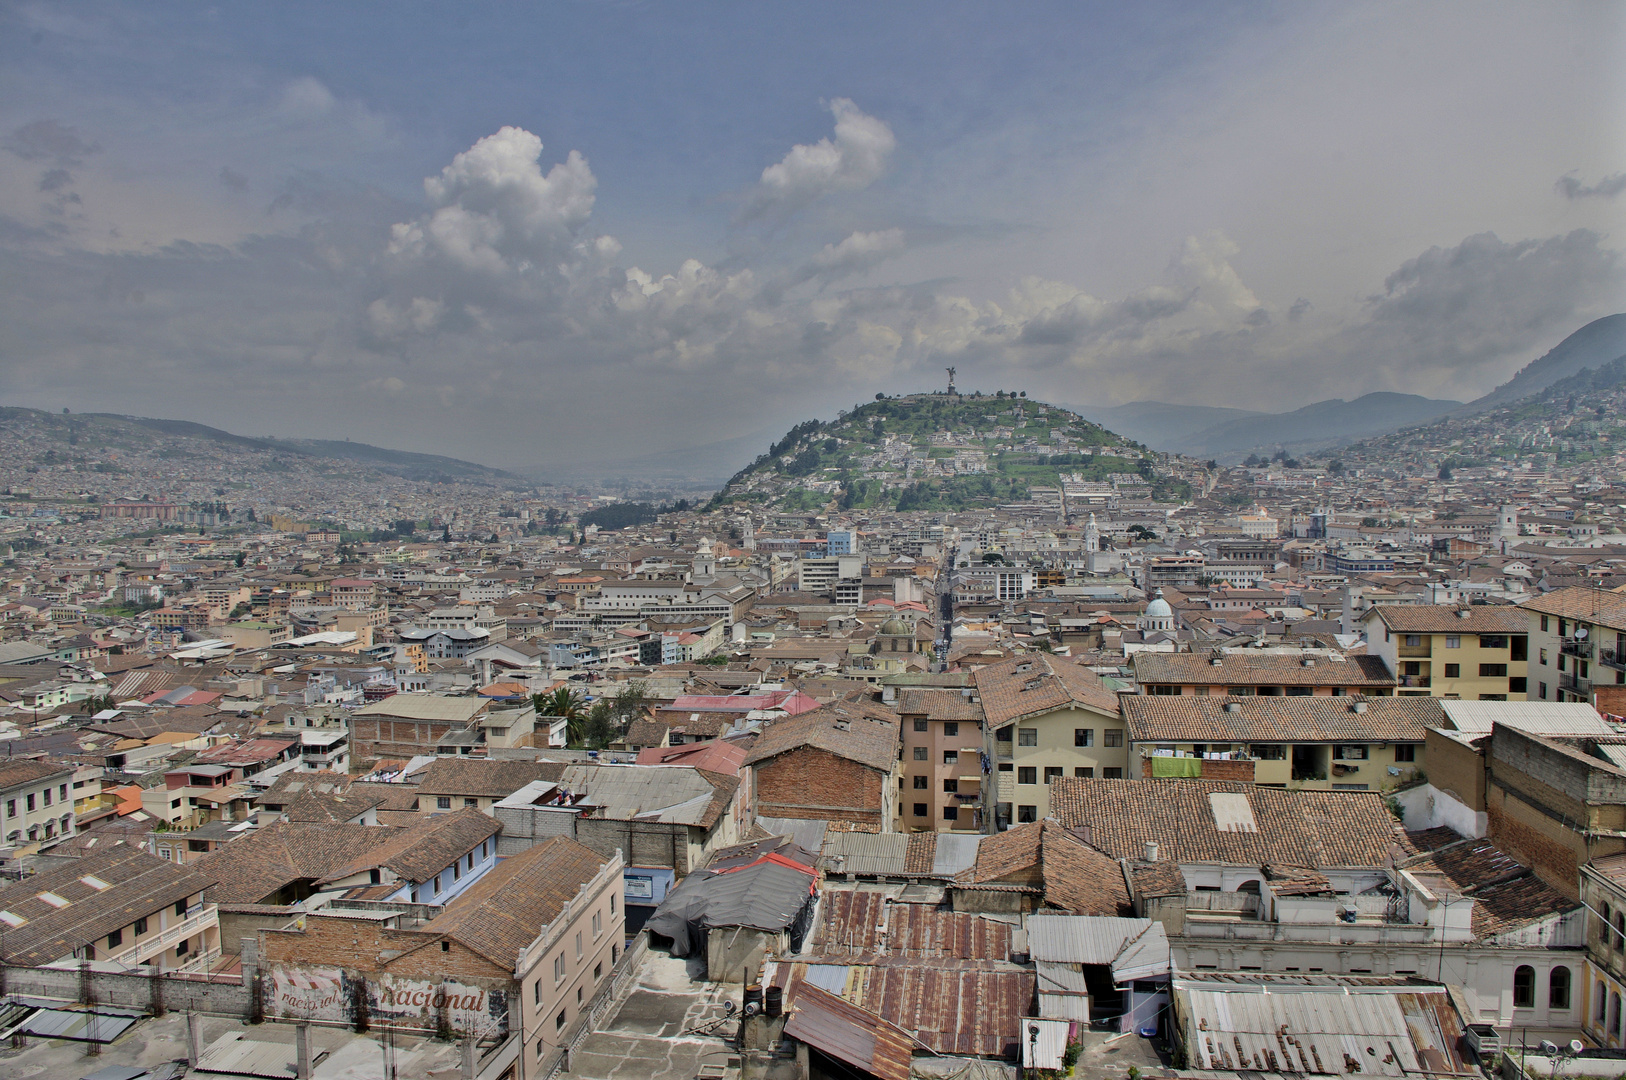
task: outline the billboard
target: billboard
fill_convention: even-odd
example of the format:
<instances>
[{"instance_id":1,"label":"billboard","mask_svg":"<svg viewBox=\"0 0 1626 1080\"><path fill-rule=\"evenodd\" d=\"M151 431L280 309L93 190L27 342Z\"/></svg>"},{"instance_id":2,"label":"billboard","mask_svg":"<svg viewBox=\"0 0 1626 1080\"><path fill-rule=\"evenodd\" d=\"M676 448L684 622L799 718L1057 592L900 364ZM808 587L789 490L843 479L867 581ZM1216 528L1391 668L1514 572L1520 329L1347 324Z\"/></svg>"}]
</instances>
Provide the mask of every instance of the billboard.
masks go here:
<instances>
[{"instance_id":1,"label":"billboard","mask_svg":"<svg viewBox=\"0 0 1626 1080\"><path fill-rule=\"evenodd\" d=\"M457 1035L471 1035L480 1040L507 1036L508 993L449 980L435 981L375 973L368 976L327 967L277 966L267 974L270 992L266 1012L277 1019L342 1023L354 1027L358 1003L364 999L368 1022L432 1031L445 1027Z\"/></svg>"}]
</instances>

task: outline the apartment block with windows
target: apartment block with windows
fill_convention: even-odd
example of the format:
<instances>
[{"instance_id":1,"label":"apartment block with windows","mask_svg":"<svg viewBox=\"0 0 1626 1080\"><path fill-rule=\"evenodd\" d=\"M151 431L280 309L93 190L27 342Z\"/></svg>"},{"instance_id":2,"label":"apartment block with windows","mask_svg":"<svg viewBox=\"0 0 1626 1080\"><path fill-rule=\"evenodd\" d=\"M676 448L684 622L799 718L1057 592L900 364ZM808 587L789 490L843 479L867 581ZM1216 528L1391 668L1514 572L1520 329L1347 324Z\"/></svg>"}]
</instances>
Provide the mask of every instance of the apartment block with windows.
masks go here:
<instances>
[{"instance_id":1,"label":"apartment block with windows","mask_svg":"<svg viewBox=\"0 0 1626 1080\"><path fill-rule=\"evenodd\" d=\"M1382 658L1399 677L1398 696L1428 696L1466 700L1497 700L1524 699L1527 693L1530 644L1526 617L1518 608L1477 605L1384 605L1373 608L1363 619L1369 651Z\"/></svg>"},{"instance_id":2,"label":"apartment block with windows","mask_svg":"<svg viewBox=\"0 0 1626 1080\"><path fill-rule=\"evenodd\" d=\"M1521 607L1532 651L1529 663L1528 697L1532 700L1592 702L1595 688L1626 685L1626 595L1590 587L1570 587L1532 598Z\"/></svg>"},{"instance_id":3,"label":"apartment block with windows","mask_svg":"<svg viewBox=\"0 0 1626 1080\"><path fill-rule=\"evenodd\" d=\"M984 716L976 689L910 689L899 692L897 704L902 724L903 776L899 797L902 804L898 828L907 831L982 831L984 822L983 805Z\"/></svg>"},{"instance_id":4,"label":"apartment block with windows","mask_svg":"<svg viewBox=\"0 0 1626 1080\"><path fill-rule=\"evenodd\" d=\"M75 767L43 760L23 759L0 765L0 830L5 846L15 849L28 846L47 847L76 834L75 813L72 789Z\"/></svg>"},{"instance_id":5,"label":"apartment block with windows","mask_svg":"<svg viewBox=\"0 0 1626 1080\"><path fill-rule=\"evenodd\" d=\"M1023 655L979 669L974 676L986 720L985 749L993 771L985 801L985 820L997 828L1045 819L1050 813L1049 784L1058 777L1125 778L1129 758L1118 696L1092 671L1064 659L1044 654Z\"/></svg>"}]
</instances>

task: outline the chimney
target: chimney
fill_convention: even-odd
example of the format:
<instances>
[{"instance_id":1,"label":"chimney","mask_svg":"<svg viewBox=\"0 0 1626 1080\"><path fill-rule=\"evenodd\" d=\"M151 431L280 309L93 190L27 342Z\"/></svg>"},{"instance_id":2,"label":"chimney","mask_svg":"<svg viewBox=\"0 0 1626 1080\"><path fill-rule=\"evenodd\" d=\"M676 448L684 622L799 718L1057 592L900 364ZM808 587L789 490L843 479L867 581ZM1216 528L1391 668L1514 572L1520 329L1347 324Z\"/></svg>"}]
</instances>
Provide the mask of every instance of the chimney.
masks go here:
<instances>
[{"instance_id":1,"label":"chimney","mask_svg":"<svg viewBox=\"0 0 1626 1080\"><path fill-rule=\"evenodd\" d=\"M1157 841L1153 840L1147 840L1144 845L1143 857L1145 862L1154 862L1158 861L1159 845Z\"/></svg>"},{"instance_id":2,"label":"chimney","mask_svg":"<svg viewBox=\"0 0 1626 1080\"><path fill-rule=\"evenodd\" d=\"M1229 701L1224 704L1224 711L1233 714L1241 712L1241 702Z\"/></svg>"},{"instance_id":3,"label":"chimney","mask_svg":"<svg viewBox=\"0 0 1626 1080\"><path fill-rule=\"evenodd\" d=\"M1465 607L1458 609L1457 613L1459 618L1464 619L1469 619L1472 615L1471 608Z\"/></svg>"},{"instance_id":4,"label":"chimney","mask_svg":"<svg viewBox=\"0 0 1626 1080\"><path fill-rule=\"evenodd\" d=\"M1315 666L1315 657L1304 657L1301 662L1301 666L1308 668Z\"/></svg>"},{"instance_id":5,"label":"chimney","mask_svg":"<svg viewBox=\"0 0 1626 1080\"><path fill-rule=\"evenodd\" d=\"M1363 700L1357 701L1352 704L1352 711L1358 714L1363 714L1367 712L1367 702Z\"/></svg>"}]
</instances>

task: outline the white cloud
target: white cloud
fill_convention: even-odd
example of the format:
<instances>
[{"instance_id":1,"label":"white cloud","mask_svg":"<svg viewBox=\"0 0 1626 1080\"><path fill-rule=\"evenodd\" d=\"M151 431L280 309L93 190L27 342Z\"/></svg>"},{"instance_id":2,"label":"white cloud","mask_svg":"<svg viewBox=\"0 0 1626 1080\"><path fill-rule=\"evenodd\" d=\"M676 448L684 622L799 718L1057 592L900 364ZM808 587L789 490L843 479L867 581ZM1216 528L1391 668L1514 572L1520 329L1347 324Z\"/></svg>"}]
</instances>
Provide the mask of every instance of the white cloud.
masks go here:
<instances>
[{"instance_id":1,"label":"white cloud","mask_svg":"<svg viewBox=\"0 0 1626 1080\"><path fill-rule=\"evenodd\" d=\"M744 217L757 217L769 212L789 213L831 193L864 189L882 176L897 142L891 128L883 121L863 113L851 99L837 98L829 105L836 122L833 135L812 144L796 144L781 161L765 168L745 207Z\"/></svg>"},{"instance_id":2,"label":"white cloud","mask_svg":"<svg viewBox=\"0 0 1626 1080\"><path fill-rule=\"evenodd\" d=\"M284 112L296 117L311 118L324 116L334 109L337 101L331 91L319 80L309 75L294 80L284 89L280 105Z\"/></svg>"},{"instance_id":3,"label":"white cloud","mask_svg":"<svg viewBox=\"0 0 1626 1080\"><path fill-rule=\"evenodd\" d=\"M828 244L811 258L810 265L815 274L831 279L857 273L870 268L902 251L904 246L904 233L899 227L867 232L855 231L836 244Z\"/></svg>"}]
</instances>

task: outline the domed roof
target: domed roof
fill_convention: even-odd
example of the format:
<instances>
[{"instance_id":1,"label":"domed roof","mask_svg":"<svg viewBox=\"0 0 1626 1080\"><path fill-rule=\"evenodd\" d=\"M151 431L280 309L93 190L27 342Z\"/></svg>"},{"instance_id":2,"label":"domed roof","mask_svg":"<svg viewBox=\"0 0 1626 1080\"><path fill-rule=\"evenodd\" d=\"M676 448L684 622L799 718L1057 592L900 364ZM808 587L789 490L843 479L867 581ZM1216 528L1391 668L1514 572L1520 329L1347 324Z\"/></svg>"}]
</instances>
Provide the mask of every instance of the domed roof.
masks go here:
<instances>
[{"instance_id":1,"label":"domed roof","mask_svg":"<svg viewBox=\"0 0 1626 1080\"><path fill-rule=\"evenodd\" d=\"M1148 618L1171 618L1173 614L1170 604L1164 599L1163 589L1157 589L1154 598L1147 606L1145 614Z\"/></svg>"},{"instance_id":2,"label":"domed roof","mask_svg":"<svg viewBox=\"0 0 1626 1080\"><path fill-rule=\"evenodd\" d=\"M905 620L895 615L881 623L878 631L879 635L892 636L911 636L914 632L912 626Z\"/></svg>"}]
</instances>

